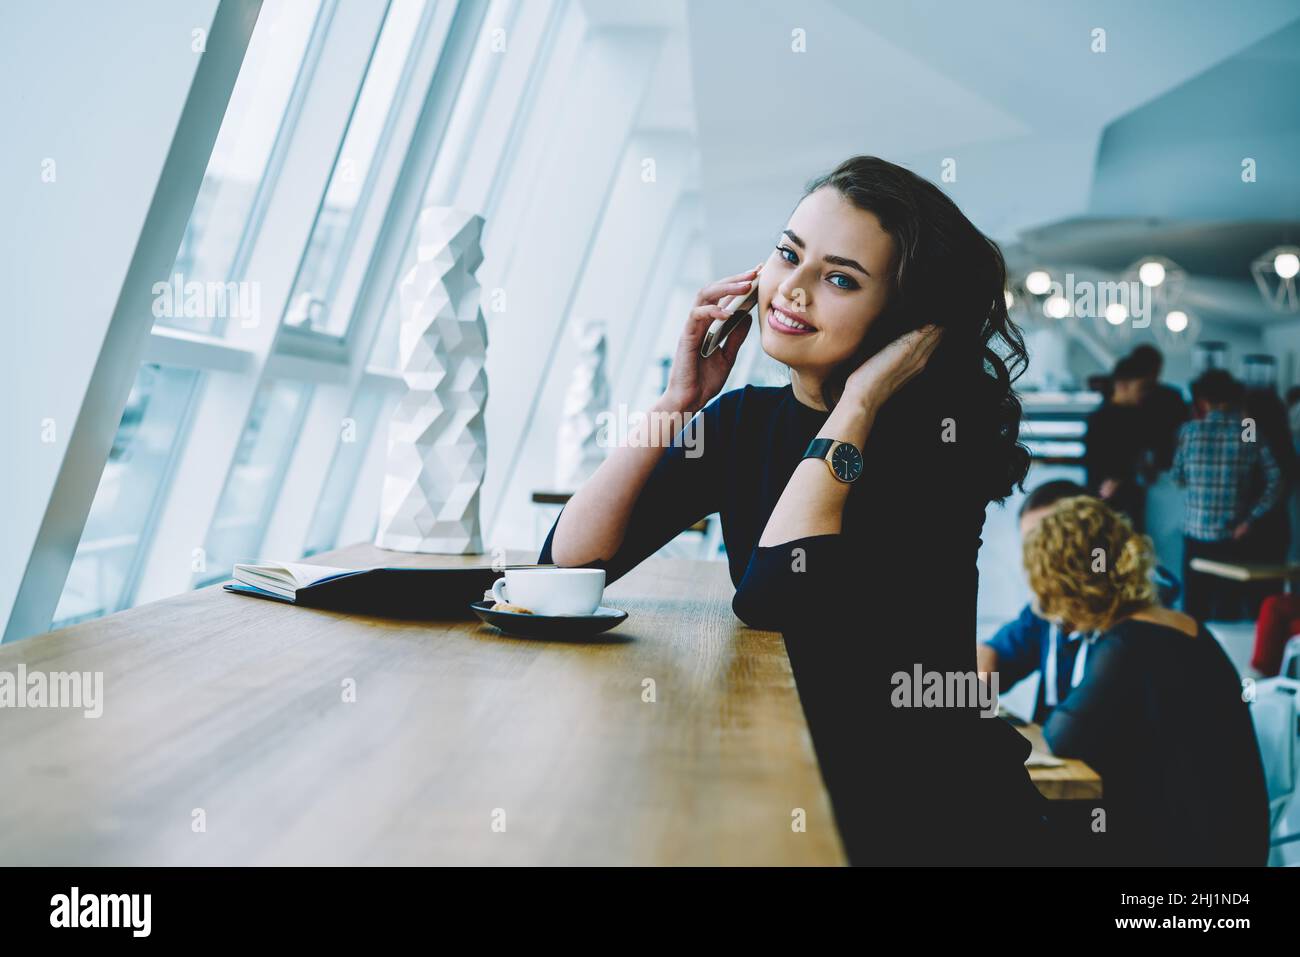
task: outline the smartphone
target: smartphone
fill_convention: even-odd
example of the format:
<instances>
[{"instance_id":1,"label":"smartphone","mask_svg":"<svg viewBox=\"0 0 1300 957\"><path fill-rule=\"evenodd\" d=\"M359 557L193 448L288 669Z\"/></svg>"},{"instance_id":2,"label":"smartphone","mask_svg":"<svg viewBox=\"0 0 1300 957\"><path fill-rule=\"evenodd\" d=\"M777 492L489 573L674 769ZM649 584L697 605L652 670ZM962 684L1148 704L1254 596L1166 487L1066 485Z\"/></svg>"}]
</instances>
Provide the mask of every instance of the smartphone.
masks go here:
<instances>
[{"instance_id":1,"label":"smartphone","mask_svg":"<svg viewBox=\"0 0 1300 957\"><path fill-rule=\"evenodd\" d=\"M758 301L759 278L756 274L749 290L741 300L737 302L727 318L714 320L704 338L700 350L700 356L706 358L719 349L730 334L755 307Z\"/></svg>"}]
</instances>

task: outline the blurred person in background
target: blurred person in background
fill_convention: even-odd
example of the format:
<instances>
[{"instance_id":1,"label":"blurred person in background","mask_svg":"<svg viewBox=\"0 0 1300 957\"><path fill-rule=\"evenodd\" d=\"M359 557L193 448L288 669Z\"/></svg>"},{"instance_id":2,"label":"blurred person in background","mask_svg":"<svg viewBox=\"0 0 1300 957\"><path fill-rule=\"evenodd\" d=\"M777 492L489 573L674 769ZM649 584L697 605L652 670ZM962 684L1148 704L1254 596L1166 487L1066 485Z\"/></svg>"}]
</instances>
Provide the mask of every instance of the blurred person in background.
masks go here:
<instances>
[{"instance_id":1,"label":"blurred person in background","mask_svg":"<svg viewBox=\"0 0 1300 957\"><path fill-rule=\"evenodd\" d=\"M1185 489L1183 586L1185 590L1184 610L1200 621L1254 619L1259 605L1239 583L1191 570L1191 561L1197 557L1233 563L1250 562L1254 554L1251 537L1256 525L1276 506L1283 489L1282 473L1267 443L1246 420L1243 409L1244 389L1225 369L1209 369L1198 378L1191 389L1199 417L1183 425L1172 471L1175 481Z\"/></svg>"},{"instance_id":2,"label":"blurred person in background","mask_svg":"<svg viewBox=\"0 0 1300 957\"><path fill-rule=\"evenodd\" d=\"M1289 561L1300 561L1300 482L1293 481L1288 499L1291 535L1288 556ZM1287 390L1286 399L1289 426L1293 451L1300 461L1300 386L1294 386Z\"/></svg>"},{"instance_id":3,"label":"blurred person in background","mask_svg":"<svg viewBox=\"0 0 1300 957\"><path fill-rule=\"evenodd\" d=\"M1015 619L1002 626L994 636L977 647L978 667L981 675L997 671L999 693L1003 693L1021 681L1037 673L1042 674L1031 720L1041 725L1060 701L1065 699L1082 678L1083 658L1078 654L1087 635L1068 622L1051 623L1035 612L1031 603L1026 605ZM1074 482L1064 479L1049 481L1034 488L1024 499L1019 512L1020 533L1023 540L1060 500L1088 494L1086 489ZM1162 603L1172 604L1181 589L1177 579L1165 569L1157 567L1155 572L1158 589Z\"/></svg>"},{"instance_id":4,"label":"blurred person in background","mask_svg":"<svg viewBox=\"0 0 1300 957\"><path fill-rule=\"evenodd\" d=\"M1189 417L1188 406L1179 388L1160 382L1164 359L1159 349L1149 344L1142 344L1134 348L1129 355L1146 382L1146 393L1142 406L1147 418L1151 447L1154 457L1154 469L1164 471L1172 467L1180 427Z\"/></svg>"},{"instance_id":5,"label":"blurred person in background","mask_svg":"<svg viewBox=\"0 0 1300 957\"><path fill-rule=\"evenodd\" d=\"M1181 569L1183 561L1182 529L1184 496L1169 474L1177 444L1179 429L1189 416L1189 408L1181 390L1160 381L1165 359L1159 349L1149 344L1141 344L1131 351L1130 358L1139 365L1148 383L1148 391L1142 406L1146 419L1148 449L1144 454L1141 469L1146 491L1142 529L1153 539L1158 561L1167 568Z\"/></svg>"},{"instance_id":6,"label":"blurred person in background","mask_svg":"<svg viewBox=\"0 0 1300 957\"><path fill-rule=\"evenodd\" d=\"M1272 382L1246 387L1243 404L1245 416L1255 422L1260 443L1265 444L1280 469L1282 486L1273 507L1256 522L1245 542L1245 551L1249 561L1262 564L1281 565L1287 560L1291 535L1290 500L1296 477L1296 458L1287 408ZM1267 597L1279 589L1276 581L1262 580L1246 584L1245 592L1252 607L1257 607Z\"/></svg>"},{"instance_id":7,"label":"blurred person in background","mask_svg":"<svg viewBox=\"0 0 1300 957\"><path fill-rule=\"evenodd\" d=\"M1300 386L1293 386L1286 392L1286 402L1289 426L1292 436L1293 450L1300 453Z\"/></svg>"},{"instance_id":8,"label":"blurred person in background","mask_svg":"<svg viewBox=\"0 0 1300 957\"><path fill-rule=\"evenodd\" d=\"M1086 761L1104 781L1105 829L1095 834L1096 861L1108 864L1194 866L1265 865L1269 850L1270 815L1264 770L1249 707L1242 699L1239 675L1215 638L1191 616L1161 606L1153 578L1154 559L1149 538L1136 532L1128 520L1093 497L1061 499L1024 538L1023 557L1038 614L1051 621L1068 623L1093 635L1080 649L1082 678L1046 719L1043 733L1054 754Z\"/></svg>"},{"instance_id":9,"label":"blurred person in background","mask_svg":"<svg viewBox=\"0 0 1300 957\"><path fill-rule=\"evenodd\" d=\"M1146 472L1151 442L1148 415L1143 405L1150 391L1150 381L1146 367L1129 355L1118 362L1112 374L1110 394L1098 409L1088 417L1085 439L1084 465L1086 470L1088 490L1127 515L1137 528L1144 528L1146 497Z\"/></svg>"},{"instance_id":10,"label":"blurred person in background","mask_svg":"<svg viewBox=\"0 0 1300 957\"><path fill-rule=\"evenodd\" d=\"M1249 665L1250 677L1260 679L1274 677L1280 674L1286 647L1292 637L1300 634L1300 595L1281 593L1267 596L1260 605L1255 630L1255 640Z\"/></svg>"},{"instance_id":11,"label":"blurred person in background","mask_svg":"<svg viewBox=\"0 0 1300 957\"><path fill-rule=\"evenodd\" d=\"M1254 677L1263 678L1277 676L1280 672L1286 645L1292 637L1300 633L1300 594L1277 593L1266 596L1260 606L1256 627L1255 641L1250 666ZM1286 514L1290 541L1285 557L1293 562L1300 558L1297 547L1300 543L1300 483L1296 483L1296 454L1300 447L1300 387L1291 387L1286 394L1287 439L1292 463L1291 480L1278 508ZM1276 441L1270 443L1270 450L1277 454L1278 445Z\"/></svg>"}]
</instances>

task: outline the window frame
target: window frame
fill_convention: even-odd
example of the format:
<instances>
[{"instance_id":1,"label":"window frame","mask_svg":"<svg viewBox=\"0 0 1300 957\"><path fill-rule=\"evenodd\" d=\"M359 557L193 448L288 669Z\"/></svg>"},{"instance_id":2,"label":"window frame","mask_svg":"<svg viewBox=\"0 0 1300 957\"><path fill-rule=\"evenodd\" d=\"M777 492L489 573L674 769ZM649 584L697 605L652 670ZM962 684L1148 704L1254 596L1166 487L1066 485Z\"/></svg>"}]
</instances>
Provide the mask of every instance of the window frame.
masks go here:
<instances>
[{"instance_id":1,"label":"window frame","mask_svg":"<svg viewBox=\"0 0 1300 957\"><path fill-rule=\"evenodd\" d=\"M450 0L427 0L380 132L358 200L350 215L338 263L330 276L324 302L327 316L334 314L339 302L339 290L349 269L347 264L375 204L379 204L383 166L397 139L403 105L409 103L413 86L419 83L421 51L436 33L441 9ZM355 347L354 315L349 314L341 334L285 325L285 320L293 306L292 291L280 321L281 335L277 348L285 352L329 360L346 361ZM297 289L307 262L311 242L325 212L329 186L337 169L379 45L383 29L383 24L375 39L362 81L352 105L343 137L338 144L325 190L322 194L291 287ZM385 14L385 25L392 6L389 0Z\"/></svg>"}]
</instances>

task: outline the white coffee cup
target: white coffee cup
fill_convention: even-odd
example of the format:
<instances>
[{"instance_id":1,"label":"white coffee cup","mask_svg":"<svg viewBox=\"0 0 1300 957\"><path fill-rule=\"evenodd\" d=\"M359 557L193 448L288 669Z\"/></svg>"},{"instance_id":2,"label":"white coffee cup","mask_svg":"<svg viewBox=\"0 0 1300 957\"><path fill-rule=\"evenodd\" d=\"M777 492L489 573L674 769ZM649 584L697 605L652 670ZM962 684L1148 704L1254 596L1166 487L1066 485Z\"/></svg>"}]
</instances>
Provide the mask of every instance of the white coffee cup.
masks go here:
<instances>
[{"instance_id":1,"label":"white coffee cup","mask_svg":"<svg viewBox=\"0 0 1300 957\"><path fill-rule=\"evenodd\" d=\"M505 571L504 576L493 583L492 594L496 601L522 606L537 614L556 616L581 616L593 614L600 605L607 573L602 569L560 568L540 568L536 569L510 569Z\"/></svg>"}]
</instances>

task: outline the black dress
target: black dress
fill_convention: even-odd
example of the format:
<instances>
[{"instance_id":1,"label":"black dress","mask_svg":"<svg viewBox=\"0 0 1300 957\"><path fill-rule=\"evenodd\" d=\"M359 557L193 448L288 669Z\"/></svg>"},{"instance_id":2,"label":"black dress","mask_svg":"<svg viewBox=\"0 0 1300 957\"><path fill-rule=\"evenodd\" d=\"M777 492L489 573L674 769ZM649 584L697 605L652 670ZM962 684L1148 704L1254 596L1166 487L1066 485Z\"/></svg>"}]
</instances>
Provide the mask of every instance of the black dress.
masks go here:
<instances>
[{"instance_id":1,"label":"black dress","mask_svg":"<svg viewBox=\"0 0 1300 957\"><path fill-rule=\"evenodd\" d=\"M696 451L687 449L687 430L666 450L638 499L622 547L607 561L591 561L614 581L703 516L719 512L732 580L737 588L732 609L746 625L782 631L825 783L850 863L1025 863L1046 852L1041 837L1045 804L1023 767L1031 746L1005 720L981 716L977 707L895 708L896 675L929 672L975 674L976 558L988 495L979 491L994 427L960 383L932 377L928 369L890 401L877 418L863 450L865 469L847 496L841 533L808 536L764 548L756 544L802 453L830 415L797 401L791 387L745 387L719 395L700 412ZM537 561L551 562L552 527Z\"/></svg>"},{"instance_id":2,"label":"black dress","mask_svg":"<svg viewBox=\"0 0 1300 957\"><path fill-rule=\"evenodd\" d=\"M1055 754L1082 759L1102 775L1107 828L1097 839L1099 861L1113 864L1194 866L1265 865L1269 851L1269 811L1266 783L1255 731L1238 673L1214 637L1202 625L1195 639L1170 627L1129 619L1101 636L1089 651L1084 679L1051 714L1043 731Z\"/></svg>"}]
</instances>

